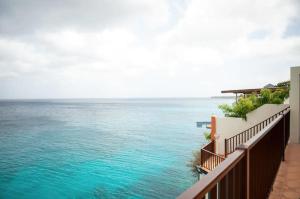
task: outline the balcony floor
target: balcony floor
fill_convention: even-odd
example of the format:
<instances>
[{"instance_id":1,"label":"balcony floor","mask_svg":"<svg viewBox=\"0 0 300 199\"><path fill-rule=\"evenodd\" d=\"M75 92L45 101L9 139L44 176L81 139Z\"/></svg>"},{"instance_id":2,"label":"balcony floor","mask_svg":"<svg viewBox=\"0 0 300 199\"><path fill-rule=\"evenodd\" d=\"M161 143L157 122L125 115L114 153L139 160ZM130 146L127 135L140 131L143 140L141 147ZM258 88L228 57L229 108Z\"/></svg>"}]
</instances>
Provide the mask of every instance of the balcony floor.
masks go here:
<instances>
[{"instance_id":1,"label":"balcony floor","mask_svg":"<svg viewBox=\"0 0 300 199\"><path fill-rule=\"evenodd\" d=\"M285 156L285 161L281 163L281 165L273 187L273 190L270 195L269 199L300 199L300 144L289 144L286 149Z\"/></svg>"}]
</instances>

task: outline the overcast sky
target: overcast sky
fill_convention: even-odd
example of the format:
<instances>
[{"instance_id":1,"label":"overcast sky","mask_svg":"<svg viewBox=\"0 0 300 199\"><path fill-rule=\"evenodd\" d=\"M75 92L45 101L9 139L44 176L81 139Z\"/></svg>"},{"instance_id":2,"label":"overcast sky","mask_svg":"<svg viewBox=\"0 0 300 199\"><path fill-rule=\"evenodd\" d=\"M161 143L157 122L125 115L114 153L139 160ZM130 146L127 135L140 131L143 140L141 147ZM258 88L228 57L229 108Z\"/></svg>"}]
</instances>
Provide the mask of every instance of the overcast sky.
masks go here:
<instances>
[{"instance_id":1,"label":"overcast sky","mask_svg":"<svg viewBox=\"0 0 300 199\"><path fill-rule=\"evenodd\" d=\"M219 95L222 89L231 89L261 87L268 83L274 83L289 79L289 66L300 65L300 0L157 0L23 0L0 0L0 98L66 98L125 97L201 97Z\"/></svg>"}]
</instances>

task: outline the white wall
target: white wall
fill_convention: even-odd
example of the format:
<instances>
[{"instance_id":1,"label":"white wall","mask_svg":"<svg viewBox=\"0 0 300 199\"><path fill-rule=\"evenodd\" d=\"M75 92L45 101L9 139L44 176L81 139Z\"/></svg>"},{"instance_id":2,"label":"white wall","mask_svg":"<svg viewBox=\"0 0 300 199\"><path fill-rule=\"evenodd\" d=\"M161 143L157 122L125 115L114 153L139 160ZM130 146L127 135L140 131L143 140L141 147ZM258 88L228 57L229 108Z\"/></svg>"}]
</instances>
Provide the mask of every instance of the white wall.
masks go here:
<instances>
[{"instance_id":1,"label":"white wall","mask_svg":"<svg viewBox=\"0 0 300 199\"><path fill-rule=\"evenodd\" d=\"M290 100L289 100L291 108L290 126L290 131L291 133L290 138L290 142L293 143L300 143L300 139L299 120L300 122L299 113L299 101L300 95L299 97L300 83L300 68L299 66L297 67L291 67L290 74L291 85L290 94Z\"/></svg>"},{"instance_id":2,"label":"white wall","mask_svg":"<svg viewBox=\"0 0 300 199\"><path fill-rule=\"evenodd\" d=\"M228 117L217 118L216 125L217 141L216 150L218 154L224 154L224 142L225 138L228 138L233 136L259 123L277 113L289 106L288 104L282 104L278 105L274 104L266 104L262 106L251 112L247 114L247 119L246 121L240 118L236 118Z\"/></svg>"},{"instance_id":3,"label":"white wall","mask_svg":"<svg viewBox=\"0 0 300 199\"><path fill-rule=\"evenodd\" d=\"M289 98L287 98L286 100L285 98L284 104L291 104L289 102Z\"/></svg>"}]
</instances>

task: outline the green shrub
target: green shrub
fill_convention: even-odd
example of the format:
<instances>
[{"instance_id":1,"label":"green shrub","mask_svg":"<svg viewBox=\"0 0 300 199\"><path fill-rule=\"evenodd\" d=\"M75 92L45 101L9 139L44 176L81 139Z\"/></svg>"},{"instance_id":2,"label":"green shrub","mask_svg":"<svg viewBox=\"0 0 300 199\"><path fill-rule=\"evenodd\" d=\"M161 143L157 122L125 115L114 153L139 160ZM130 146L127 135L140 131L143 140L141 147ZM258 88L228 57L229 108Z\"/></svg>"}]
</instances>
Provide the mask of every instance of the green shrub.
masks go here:
<instances>
[{"instance_id":1,"label":"green shrub","mask_svg":"<svg viewBox=\"0 0 300 199\"><path fill-rule=\"evenodd\" d=\"M260 92L260 97L256 98L258 99L258 105L260 106L264 104L266 104L271 101L272 96L272 92L268 89L262 89Z\"/></svg>"},{"instance_id":2,"label":"green shrub","mask_svg":"<svg viewBox=\"0 0 300 199\"><path fill-rule=\"evenodd\" d=\"M288 97L289 93L288 89L280 89L273 92L269 89L261 89L259 97L255 94L248 95L245 97L240 97L237 102L232 104L233 105L223 104L218 107L222 110L226 117L239 117L245 119L246 119L247 112L248 113L265 104L282 104L287 97Z\"/></svg>"},{"instance_id":3,"label":"green shrub","mask_svg":"<svg viewBox=\"0 0 300 199\"><path fill-rule=\"evenodd\" d=\"M289 93L289 91L285 89L285 91L283 88L282 90L278 90L272 93L271 103L278 104L282 104L287 97L288 99Z\"/></svg>"},{"instance_id":4,"label":"green shrub","mask_svg":"<svg viewBox=\"0 0 300 199\"><path fill-rule=\"evenodd\" d=\"M203 133L206 140L209 141L211 140L211 136L210 132L205 132Z\"/></svg>"},{"instance_id":5,"label":"green shrub","mask_svg":"<svg viewBox=\"0 0 300 199\"><path fill-rule=\"evenodd\" d=\"M222 110L226 117L240 117L246 119L246 114L250 112L256 108L256 97L250 96L252 97L240 98L236 104L235 102L232 106L225 104L221 105L218 107Z\"/></svg>"}]
</instances>

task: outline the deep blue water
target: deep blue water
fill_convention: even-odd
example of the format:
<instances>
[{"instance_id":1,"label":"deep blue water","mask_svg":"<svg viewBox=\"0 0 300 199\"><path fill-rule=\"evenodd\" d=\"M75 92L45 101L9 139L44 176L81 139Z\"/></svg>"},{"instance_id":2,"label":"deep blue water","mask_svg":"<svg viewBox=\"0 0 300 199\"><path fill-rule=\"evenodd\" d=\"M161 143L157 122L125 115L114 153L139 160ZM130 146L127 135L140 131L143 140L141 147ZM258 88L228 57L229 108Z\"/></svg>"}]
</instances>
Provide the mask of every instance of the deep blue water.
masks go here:
<instances>
[{"instance_id":1,"label":"deep blue water","mask_svg":"<svg viewBox=\"0 0 300 199\"><path fill-rule=\"evenodd\" d=\"M192 156L192 152L197 149L205 142L203 133L206 129L196 127L196 121L206 121L210 119L211 114L222 115L216 106L225 102L229 103L233 100L222 99L114 99L89 99L84 100L46 100L0 101L0 198L141 198L174 198L196 181L187 165Z\"/></svg>"}]
</instances>

